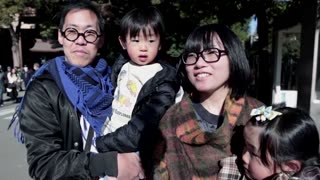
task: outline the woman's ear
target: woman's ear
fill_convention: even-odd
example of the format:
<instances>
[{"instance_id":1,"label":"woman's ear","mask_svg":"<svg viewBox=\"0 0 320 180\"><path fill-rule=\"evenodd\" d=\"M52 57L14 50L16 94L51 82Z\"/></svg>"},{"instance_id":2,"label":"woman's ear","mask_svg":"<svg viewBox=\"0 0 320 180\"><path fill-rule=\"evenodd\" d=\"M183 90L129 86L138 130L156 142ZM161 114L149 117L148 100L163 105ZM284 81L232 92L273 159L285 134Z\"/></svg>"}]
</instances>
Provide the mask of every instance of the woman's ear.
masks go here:
<instances>
[{"instance_id":1,"label":"woman's ear","mask_svg":"<svg viewBox=\"0 0 320 180\"><path fill-rule=\"evenodd\" d=\"M126 45L125 41L122 40L120 36L118 36L118 38L119 42L123 49L124 51L126 49Z\"/></svg>"},{"instance_id":2,"label":"woman's ear","mask_svg":"<svg viewBox=\"0 0 320 180\"><path fill-rule=\"evenodd\" d=\"M288 161L281 165L282 170L286 172L293 172L295 173L300 171L301 169L301 162L297 160L291 160L289 161Z\"/></svg>"}]
</instances>

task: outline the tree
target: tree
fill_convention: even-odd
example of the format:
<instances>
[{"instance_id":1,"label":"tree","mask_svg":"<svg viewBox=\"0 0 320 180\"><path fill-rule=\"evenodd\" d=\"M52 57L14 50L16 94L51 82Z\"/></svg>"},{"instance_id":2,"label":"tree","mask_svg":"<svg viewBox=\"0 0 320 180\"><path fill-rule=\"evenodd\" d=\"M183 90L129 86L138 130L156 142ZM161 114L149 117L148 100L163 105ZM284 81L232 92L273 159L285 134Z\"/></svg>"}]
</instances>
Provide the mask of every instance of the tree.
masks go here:
<instances>
[{"instance_id":1,"label":"tree","mask_svg":"<svg viewBox=\"0 0 320 180\"><path fill-rule=\"evenodd\" d=\"M119 27L119 23L124 14L133 8L141 6L155 5L163 14L167 31L167 53L173 57L178 57L182 50L186 39L193 29L201 25L211 23L222 23L228 25L240 38L244 43L248 37L248 21L254 14L258 21L258 28L257 33L259 37L257 54L259 61L267 67L272 66L271 54L273 30L281 27L296 23L300 18L300 6L303 0L285 1L273 0L269 1L261 0L242 0L226 1L214 0L208 1L200 0L95 0L100 5L107 23L106 34L106 44L101 54L111 57L117 52L122 51L117 39ZM60 0L0 0L0 23L6 27L11 29L12 35L12 48L15 65L19 62L19 25L21 16L26 7L32 7L37 9L37 22L39 30L39 35L43 38L51 39L56 36L56 30L57 21L52 17L57 17L55 12L59 12L63 4L70 1ZM267 82L272 85L272 68L262 69L264 72L257 75L261 82ZM261 95L270 94L263 91L267 89L259 85L257 86L261 88ZM18 18L16 28L13 23L14 17ZM261 99L264 100L271 99L269 95Z\"/></svg>"},{"instance_id":2,"label":"tree","mask_svg":"<svg viewBox=\"0 0 320 180\"><path fill-rule=\"evenodd\" d=\"M272 58L272 36L276 30L285 27L289 27L293 25L298 23L301 15L299 9L302 1L297 0L293 1L275 1L251 0L247 7L255 7L252 12L256 15L258 23L257 32L259 38L258 43L257 57L259 66L258 74L255 75L257 80L256 86L258 94L257 93L257 98L264 102L264 103L271 104L272 99L272 95L274 68L275 63Z\"/></svg>"},{"instance_id":3,"label":"tree","mask_svg":"<svg viewBox=\"0 0 320 180\"><path fill-rule=\"evenodd\" d=\"M22 7L23 2L20 0L20 1L0 0L0 25L4 28L8 28L11 36L12 43L11 47L13 60L14 62L14 66L20 66L21 59L21 55L19 45L19 24L20 12L22 12L23 6Z\"/></svg>"},{"instance_id":4,"label":"tree","mask_svg":"<svg viewBox=\"0 0 320 180\"><path fill-rule=\"evenodd\" d=\"M262 0L245 0L223 1L214 0L210 1L180 0L175 2L177 9L182 14L181 19L188 23L185 24L179 22L179 28L192 29L204 23L218 22L230 26L237 34L241 40L245 40L246 36L240 33L242 32L246 32L248 19L254 14L258 21L257 34L259 38L257 43L257 47L254 59L258 60L258 69L255 75L257 80L255 85L258 93L256 97L266 103L271 103L274 68L272 57L272 43L273 33L278 29L291 26L296 24L300 21L302 14L301 5L303 1L301 0L272 0L268 1ZM163 0L164 3L172 4L173 2L165 1Z\"/></svg>"},{"instance_id":5,"label":"tree","mask_svg":"<svg viewBox=\"0 0 320 180\"><path fill-rule=\"evenodd\" d=\"M53 27L52 18L57 10L59 6L60 1L54 0L51 1L47 0L0 0L0 24L1 28L5 28L9 30L11 37L11 43L12 41L11 48L12 52L13 64L15 66L22 67L22 58L21 39L20 35L21 31L21 24L24 18L26 18L29 16L33 16L36 24L40 25L40 31L43 37L49 38L53 36L53 30L50 28Z\"/></svg>"}]
</instances>

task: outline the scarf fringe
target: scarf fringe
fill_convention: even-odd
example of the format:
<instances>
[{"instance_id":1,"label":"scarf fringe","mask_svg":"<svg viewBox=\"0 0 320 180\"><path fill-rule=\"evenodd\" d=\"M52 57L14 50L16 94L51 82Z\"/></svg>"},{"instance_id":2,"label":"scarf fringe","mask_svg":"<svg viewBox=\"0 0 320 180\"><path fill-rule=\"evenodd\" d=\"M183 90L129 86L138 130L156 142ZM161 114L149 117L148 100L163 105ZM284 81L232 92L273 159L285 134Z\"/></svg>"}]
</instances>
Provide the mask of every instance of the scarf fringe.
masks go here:
<instances>
[{"instance_id":1,"label":"scarf fringe","mask_svg":"<svg viewBox=\"0 0 320 180\"><path fill-rule=\"evenodd\" d=\"M21 108L21 104L19 104L18 108L15 113L14 113L12 118L7 129L8 131L14 124L14 129L13 131L15 139L16 137L19 143L24 144L24 137L22 133L20 128L20 124L18 114L19 113Z\"/></svg>"},{"instance_id":2,"label":"scarf fringe","mask_svg":"<svg viewBox=\"0 0 320 180\"><path fill-rule=\"evenodd\" d=\"M18 106L18 107L13 115L13 116L8 126L7 130L9 130L12 126L14 123L14 128L13 133L14 131L14 137L16 137L19 143L24 144L24 139L25 139L21 131L20 126L19 114L21 111L22 105L24 101L24 97L22 97L22 98ZM47 62L46 64L42 65L34 74L31 78L26 86L26 91L27 91L30 84L38 75L42 74L45 69L47 68L48 64Z\"/></svg>"}]
</instances>

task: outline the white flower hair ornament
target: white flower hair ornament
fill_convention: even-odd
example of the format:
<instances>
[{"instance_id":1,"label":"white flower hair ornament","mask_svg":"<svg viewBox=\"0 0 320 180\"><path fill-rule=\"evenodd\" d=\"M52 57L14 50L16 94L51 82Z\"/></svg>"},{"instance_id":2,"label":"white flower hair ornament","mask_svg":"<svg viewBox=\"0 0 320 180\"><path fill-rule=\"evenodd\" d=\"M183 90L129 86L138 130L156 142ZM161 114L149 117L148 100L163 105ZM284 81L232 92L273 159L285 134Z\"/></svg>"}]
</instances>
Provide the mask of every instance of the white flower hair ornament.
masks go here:
<instances>
[{"instance_id":1,"label":"white flower hair ornament","mask_svg":"<svg viewBox=\"0 0 320 180\"><path fill-rule=\"evenodd\" d=\"M255 117L257 121L264 121L268 119L268 120L272 120L273 119L277 116L282 115L282 113L280 112L274 111L272 110L272 106L264 107L266 106L261 106L261 107L254 109L253 108L250 114L252 116L257 116Z\"/></svg>"}]
</instances>

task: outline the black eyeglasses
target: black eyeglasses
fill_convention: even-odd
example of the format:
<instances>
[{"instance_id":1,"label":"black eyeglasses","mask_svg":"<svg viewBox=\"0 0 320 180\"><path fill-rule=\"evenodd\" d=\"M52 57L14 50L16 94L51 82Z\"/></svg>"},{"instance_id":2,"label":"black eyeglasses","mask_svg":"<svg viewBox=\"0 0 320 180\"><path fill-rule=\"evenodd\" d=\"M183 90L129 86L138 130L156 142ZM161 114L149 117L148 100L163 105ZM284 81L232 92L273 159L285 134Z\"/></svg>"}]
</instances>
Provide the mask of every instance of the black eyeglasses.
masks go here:
<instances>
[{"instance_id":1,"label":"black eyeglasses","mask_svg":"<svg viewBox=\"0 0 320 180\"><path fill-rule=\"evenodd\" d=\"M227 54L227 51L218 49L216 48L208 48L210 49L205 49L200 52L184 52L181 57L184 64L187 65L192 65L196 64L200 56L202 57L205 62L209 63L213 63L219 61L220 57Z\"/></svg>"},{"instance_id":2,"label":"black eyeglasses","mask_svg":"<svg viewBox=\"0 0 320 180\"><path fill-rule=\"evenodd\" d=\"M92 30L87 30L83 33L79 33L75 28L67 28L65 31L61 31L62 36L68 40L73 42L76 41L81 35L84 38L87 43L94 43L101 35L102 37L101 33L100 36L96 31Z\"/></svg>"}]
</instances>

